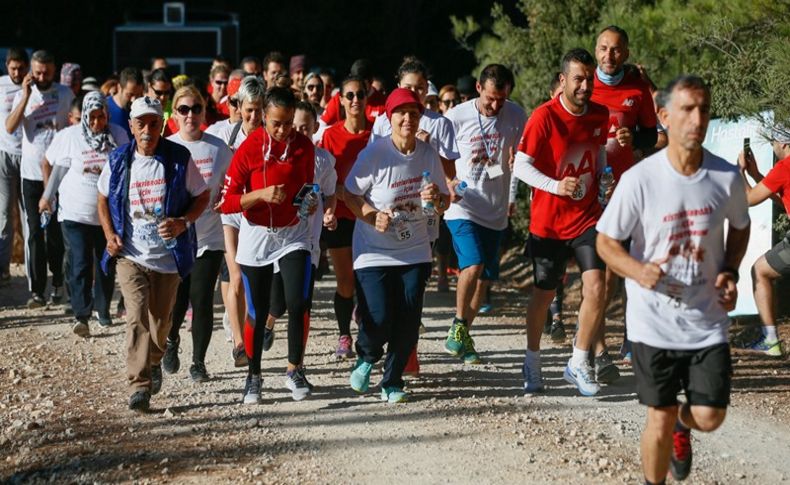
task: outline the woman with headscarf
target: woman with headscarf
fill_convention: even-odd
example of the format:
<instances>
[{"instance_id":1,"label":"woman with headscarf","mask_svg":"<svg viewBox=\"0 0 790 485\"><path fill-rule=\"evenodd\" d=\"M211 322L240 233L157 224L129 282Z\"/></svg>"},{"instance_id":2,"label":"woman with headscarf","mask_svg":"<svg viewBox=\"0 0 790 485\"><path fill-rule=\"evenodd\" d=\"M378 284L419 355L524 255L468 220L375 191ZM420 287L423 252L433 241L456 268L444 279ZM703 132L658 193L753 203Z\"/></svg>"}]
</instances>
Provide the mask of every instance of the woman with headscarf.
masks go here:
<instances>
[{"instance_id":1,"label":"woman with headscarf","mask_svg":"<svg viewBox=\"0 0 790 485\"><path fill-rule=\"evenodd\" d=\"M87 337L90 333L88 322L93 311L97 311L99 323L102 327L111 325L110 308L115 274L104 275L99 265L106 243L97 213L98 179L111 151L129 141L125 131L120 127L109 123L105 97L99 92L91 92L85 95L82 106L81 122L57 133L45 154L47 163L52 166L45 191L39 203L39 212L52 212L54 195L59 192L58 220L62 223L64 236L70 249L68 283L71 294L71 306L76 320L72 329L78 335Z\"/></svg>"}]
</instances>

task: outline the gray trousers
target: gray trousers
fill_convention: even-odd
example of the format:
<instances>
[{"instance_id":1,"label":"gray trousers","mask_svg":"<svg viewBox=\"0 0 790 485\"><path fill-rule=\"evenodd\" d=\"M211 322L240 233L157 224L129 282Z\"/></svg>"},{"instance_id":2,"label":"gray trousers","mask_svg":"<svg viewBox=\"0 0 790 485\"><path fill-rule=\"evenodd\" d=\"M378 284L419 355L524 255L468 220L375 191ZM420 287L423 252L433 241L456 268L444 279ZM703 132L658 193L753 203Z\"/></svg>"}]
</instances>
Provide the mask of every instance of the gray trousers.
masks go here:
<instances>
[{"instance_id":1,"label":"gray trousers","mask_svg":"<svg viewBox=\"0 0 790 485\"><path fill-rule=\"evenodd\" d=\"M12 253L14 236L13 217L13 208L16 204L21 219L22 211L20 193L21 184L20 175L20 167L21 155L12 155L0 150L0 273L8 273Z\"/></svg>"}]
</instances>

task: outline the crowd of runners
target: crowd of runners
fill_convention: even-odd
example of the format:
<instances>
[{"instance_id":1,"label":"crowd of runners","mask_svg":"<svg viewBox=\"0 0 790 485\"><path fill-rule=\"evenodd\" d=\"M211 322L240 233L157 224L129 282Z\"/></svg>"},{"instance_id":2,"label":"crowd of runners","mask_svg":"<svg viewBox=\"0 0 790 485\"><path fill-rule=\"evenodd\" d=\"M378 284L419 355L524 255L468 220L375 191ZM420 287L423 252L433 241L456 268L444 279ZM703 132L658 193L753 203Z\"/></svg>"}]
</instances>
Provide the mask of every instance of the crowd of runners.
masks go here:
<instances>
[{"instance_id":1,"label":"crowd of runners","mask_svg":"<svg viewBox=\"0 0 790 485\"><path fill-rule=\"evenodd\" d=\"M473 340L476 316L490 309L488 291L499 275L500 248L522 181L530 187L529 237L523 252L532 264L534 283L529 298L523 392L544 392L540 346L543 333L560 342L573 333L571 353L562 377L587 397L620 378L619 365L633 365L639 401L649 409L641 447L645 483L663 483L668 472L681 481L691 470L690 430L711 431L722 425L729 402L732 370L727 331L737 296L738 271L749 239L748 207L771 197L790 208L790 132L782 123L765 129L779 162L764 178L747 145L738 160L726 161L702 148L711 112L710 88L698 76L681 75L659 90L641 66L629 64L628 33L613 25L597 34L594 53L573 48L560 59L544 103L530 112L509 99L515 85L513 72L498 63L437 89L426 64L414 57L403 58L390 93L365 59L357 60L343 78L308 65L306 56L245 57L238 68L217 57L206 79L169 74L165 59L156 58L148 71L129 66L100 84L73 63L63 63L58 84L55 59L49 52L10 48L0 83L2 129L0 133L0 282L8 281L14 212L19 206L31 309L68 300L75 334L89 337L93 326L112 325L111 303L116 282L120 288L119 316L125 318L129 409L146 412L164 377L179 372L182 325L188 321L193 346L189 376L198 384L211 378L204 362L214 326L214 294L218 287L225 307L223 319L234 365L247 368L241 400L245 404L261 403L261 359L279 333L288 344L283 382L298 402L313 393L304 362L315 282L332 266L336 282L333 304L337 327L337 359L352 359L349 387L366 394L378 361L384 360L378 387L382 402L407 402L405 375L420 373L418 345L425 289L436 266L438 291L449 292L448 273L457 273L455 317L448 324L444 350L470 366L484 362ZM748 346L769 355L782 355L773 310L772 281L790 272L790 240L785 240L754 262L755 299L763 322L762 333ZM627 335L608 335L621 343L621 360L610 356L604 330L604 312L625 278ZM572 260L580 268L582 293L575 330L565 329L561 312L566 270Z\"/></svg>"}]
</instances>

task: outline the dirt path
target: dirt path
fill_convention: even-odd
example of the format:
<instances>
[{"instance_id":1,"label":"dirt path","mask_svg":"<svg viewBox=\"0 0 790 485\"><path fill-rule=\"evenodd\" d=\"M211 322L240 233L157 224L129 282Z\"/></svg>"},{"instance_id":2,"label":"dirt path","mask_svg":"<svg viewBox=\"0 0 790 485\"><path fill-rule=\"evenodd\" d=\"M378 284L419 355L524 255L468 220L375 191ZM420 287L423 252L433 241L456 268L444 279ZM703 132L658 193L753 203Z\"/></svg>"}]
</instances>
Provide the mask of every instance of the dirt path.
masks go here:
<instances>
[{"instance_id":1,"label":"dirt path","mask_svg":"<svg viewBox=\"0 0 790 485\"><path fill-rule=\"evenodd\" d=\"M306 364L316 391L312 399L295 404L282 384L285 360L285 330L281 324L274 347L264 358L264 403L259 406L240 405L244 369L233 369L219 313L206 364L213 380L196 386L186 377L192 341L182 329L182 370L174 376L166 375L162 393L152 399L153 414L142 416L127 412L124 379L124 327L120 322L105 331L94 327L94 336L84 341L72 335L61 308L31 311L20 308L27 296L22 277L0 291L0 482L97 482L384 483L641 483L638 442L645 411L635 400L631 370L624 367L624 377L595 398L582 398L560 377L570 349L545 342L543 355L548 391L532 398L522 397L520 371L525 343L523 323L527 300L522 291L498 289L495 315L477 320L473 333L486 365L467 367L441 350L455 295L438 293L430 286L424 322L427 329L420 342L422 376L408 380L413 402L395 406L382 403L374 392L359 397L348 386L349 362L335 362L333 353L336 336L331 305L332 281L319 282ZM724 427L712 435L695 435L695 468L688 483L776 483L790 480L790 361L738 355L733 405ZM621 332L621 321L608 321L615 342Z\"/></svg>"}]
</instances>

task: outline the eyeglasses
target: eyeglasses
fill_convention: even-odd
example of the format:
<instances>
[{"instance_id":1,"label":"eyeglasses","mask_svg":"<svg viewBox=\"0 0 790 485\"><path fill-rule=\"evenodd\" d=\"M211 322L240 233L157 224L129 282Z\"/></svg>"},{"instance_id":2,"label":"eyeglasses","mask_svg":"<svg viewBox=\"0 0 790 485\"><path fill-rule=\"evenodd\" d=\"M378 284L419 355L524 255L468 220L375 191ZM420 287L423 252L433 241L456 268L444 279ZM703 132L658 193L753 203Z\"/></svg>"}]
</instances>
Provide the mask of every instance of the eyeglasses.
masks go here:
<instances>
[{"instance_id":1,"label":"eyeglasses","mask_svg":"<svg viewBox=\"0 0 790 485\"><path fill-rule=\"evenodd\" d=\"M321 84L309 84L305 86L306 90L311 91L317 90L321 88L322 87Z\"/></svg>"},{"instance_id":2,"label":"eyeglasses","mask_svg":"<svg viewBox=\"0 0 790 485\"><path fill-rule=\"evenodd\" d=\"M200 115L203 109L202 105L196 104L192 106L185 105L181 105L176 108L176 110L179 114L183 116L187 116L190 111L195 115Z\"/></svg>"},{"instance_id":3,"label":"eyeglasses","mask_svg":"<svg viewBox=\"0 0 790 485\"><path fill-rule=\"evenodd\" d=\"M344 94L345 99L352 101L355 97L360 100L362 100L366 98L366 94L364 91L360 90L361 91L353 92L348 92Z\"/></svg>"},{"instance_id":4,"label":"eyeglasses","mask_svg":"<svg viewBox=\"0 0 790 485\"><path fill-rule=\"evenodd\" d=\"M218 85L227 85L228 83L228 81L226 80L222 80L216 79L212 81Z\"/></svg>"},{"instance_id":5,"label":"eyeglasses","mask_svg":"<svg viewBox=\"0 0 790 485\"><path fill-rule=\"evenodd\" d=\"M153 89L154 94L158 97L161 97L169 94L169 90L159 90Z\"/></svg>"},{"instance_id":6,"label":"eyeglasses","mask_svg":"<svg viewBox=\"0 0 790 485\"><path fill-rule=\"evenodd\" d=\"M459 104L460 101L456 98L452 98L454 99L442 99L441 102L443 106L448 107L454 106Z\"/></svg>"}]
</instances>

